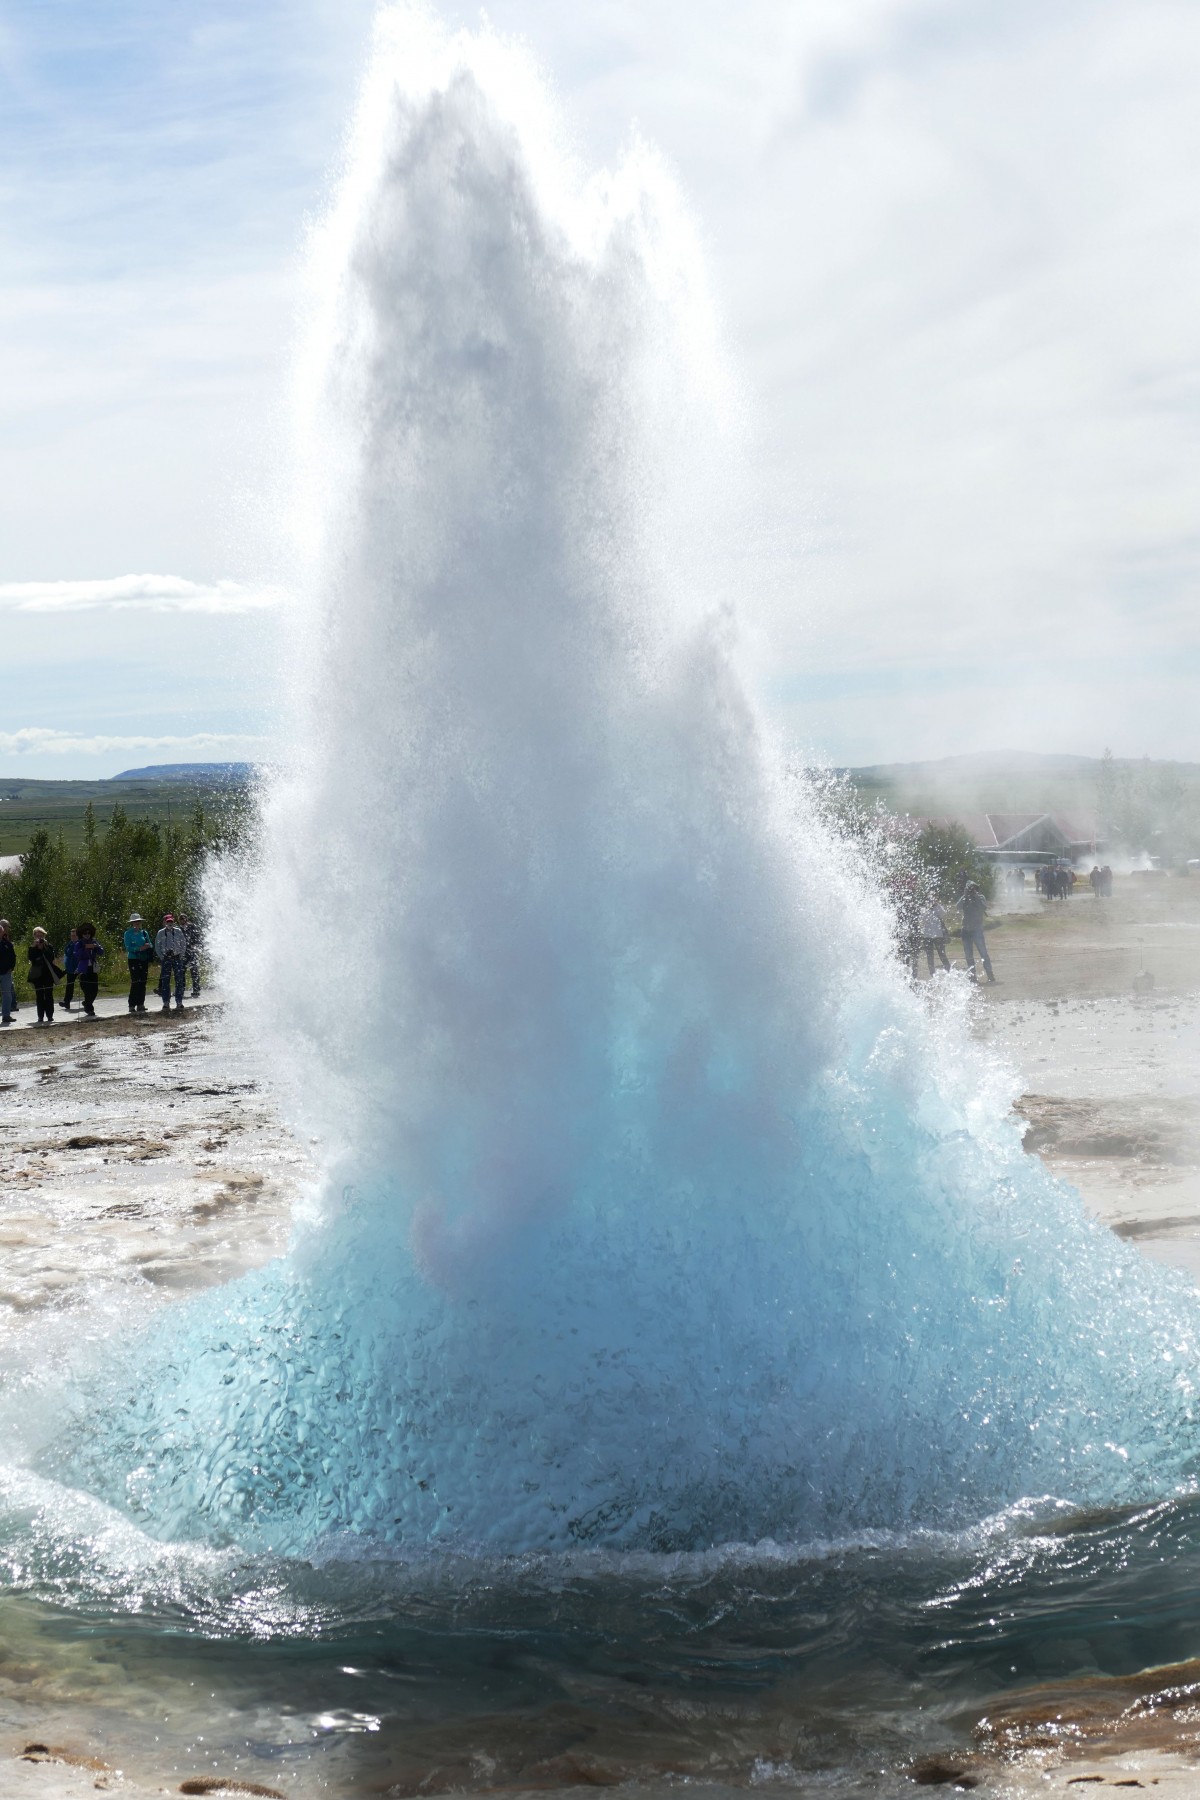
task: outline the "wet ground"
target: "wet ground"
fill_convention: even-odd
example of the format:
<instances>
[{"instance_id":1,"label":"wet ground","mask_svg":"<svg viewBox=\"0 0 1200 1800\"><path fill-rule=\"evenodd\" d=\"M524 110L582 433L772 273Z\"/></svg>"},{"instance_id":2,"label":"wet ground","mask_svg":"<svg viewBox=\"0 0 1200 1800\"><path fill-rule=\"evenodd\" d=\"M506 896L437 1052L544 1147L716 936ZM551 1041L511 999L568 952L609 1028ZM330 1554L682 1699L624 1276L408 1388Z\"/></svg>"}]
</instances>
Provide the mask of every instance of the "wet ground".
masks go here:
<instances>
[{"instance_id":1,"label":"wet ground","mask_svg":"<svg viewBox=\"0 0 1200 1800\"><path fill-rule=\"evenodd\" d=\"M235 1041L220 1026L220 1006L199 1002L185 1013L131 1020L119 1001L94 1023L76 1013L46 1029L10 1030L0 1037L0 1345L24 1315L39 1309L93 1308L115 1299L138 1308L221 1281L277 1253L286 1243L290 1206L307 1166L305 1152L281 1126Z\"/></svg>"},{"instance_id":2,"label":"wet ground","mask_svg":"<svg viewBox=\"0 0 1200 1800\"><path fill-rule=\"evenodd\" d=\"M0 1037L0 1404L21 1397L27 1345L35 1341L38 1355L77 1356L81 1344L134 1326L155 1308L223 1281L282 1252L288 1241L292 1203L310 1169L305 1148L282 1128L234 1034L224 1024L220 1002L206 999L165 1016L154 999L145 1018L130 1019L124 1002L100 999L96 1021L58 1009L53 1026L37 1029L30 1007ZM61 1630L51 1609L0 1601L0 1757L0 1800L28 1793L48 1799L98 1791L180 1792L179 1781L208 1779L202 1750L165 1782L121 1774L121 1763L134 1756L143 1775L153 1763L154 1721L196 1703L195 1674L167 1676L154 1649L146 1651L163 1680L139 1679L119 1645L84 1628Z\"/></svg>"},{"instance_id":3,"label":"wet ground","mask_svg":"<svg viewBox=\"0 0 1200 1800\"><path fill-rule=\"evenodd\" d=\"M593 1628L588 1574L537 1595L521 1642L495 1622L524 1605L520 1576L478 1581L452 1615L423 1618L417 1599L376 1612L389 1572L363 1572L361 1608L314 1654L304 1635L326 1619L320 1570L286 1591L274 1572L228 1566L195 1575L226 1594L211 1638L196 1634L195 1614L123 1596L118 1611L85 1613L10 1594L0 1604L0 1797L97 1793L413 1794L468 1790L513 1793L629 1785L642 1797L701 1782L709 1796L757 1785L890 1795L923 1786L1004 1789L1152 1786L1200 1795L1200 1668L1189 1660L1200 1523L1172 1513L1070 1523L1048 1550L954 1549L944 1567L891 1575L898 1594L889 1602L868 1549L862 1569L756 1571L752 1612L728 1639L729 1610L747 1606L746 1578L708 1572L630 1588L622 1651ZM0 1033L0 1404L20 1396L24 1344L75 1346L280 1253L288 1240L290 1205L310 1174L308 1149L284 1130L218 1004L131 1021L116 1001L93 1023L73 1013L50 1027ZM1082 895L1060 906L1024 899L991 934L998 986L979 993L976 1025L1020 1070L1027 1148L1079 1187L1091 1209L1147 1255L1200 1275L1200 884L1126 878L1110 904ZM974 1655L992 1632L1006 1660L1003 1701L983 1712L955 1693L955 1645ZM1095 1600L1077 1651L1054 1635L1059 1581L1067 1564ZM1047 1559L1047 1599L1016 1650L1007 1586L1011 1562L1026 1605L1035 1557ZM861 1617L864 1592L897 1609L899 1655L884 1654L888 1622ZM455 1747L456 1683L470 1687L476 1727ZM1137 1568L1147 1612L1139 1620L1123 1581ZM101 1562L108 1551L92 1521L80 1535ZM1127 1635L1111 1657L1095 1647L1114 1628ZM873 1666L861 1663L863 1636L881 1643ZM845 1732L857 1733L858 1774L851 1775Z\"/></svg>"}]
</instances>

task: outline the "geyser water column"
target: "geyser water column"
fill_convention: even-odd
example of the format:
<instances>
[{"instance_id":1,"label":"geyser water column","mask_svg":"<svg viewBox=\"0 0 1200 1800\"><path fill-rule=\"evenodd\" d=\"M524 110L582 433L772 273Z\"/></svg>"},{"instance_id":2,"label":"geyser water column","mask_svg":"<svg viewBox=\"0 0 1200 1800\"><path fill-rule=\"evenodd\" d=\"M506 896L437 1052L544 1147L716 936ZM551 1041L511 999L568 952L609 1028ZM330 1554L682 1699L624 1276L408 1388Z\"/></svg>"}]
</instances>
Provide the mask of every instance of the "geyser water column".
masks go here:
<instances>
[{"instance_id":1,"label":"geyser water column","mask_svg":"<svg viewBox=\"0 0 1200 1800\"><path fill-rule=\"evenodd\" d=\"M732 670L704 571L706 331L686 229L654 160L638 153L611 179L578 181L528 66L489 37L447 39L409 14L385 20L338 200L313 249L318 284L298 512L304 537L289 764L265 798L257 872L221 897L223 962L298 1126L319 1135L328 1170L288 1260L166 1316L138 1351L136 1386L115 1373L87 1393L87 1423L58 1448L58 1466L165 1536L202 1535L302 1552L329 1533L516 1550L593 1542L665 1549L970 1518L1026 1494L1115 1501L1191 1480L1195 1306L1180 1284L1143 1266L1022 1152L999 1076L972 1047L952 983L932 1023L893 964L885 915L838 844L784 782Z\"/></svg>"}]
</instances>

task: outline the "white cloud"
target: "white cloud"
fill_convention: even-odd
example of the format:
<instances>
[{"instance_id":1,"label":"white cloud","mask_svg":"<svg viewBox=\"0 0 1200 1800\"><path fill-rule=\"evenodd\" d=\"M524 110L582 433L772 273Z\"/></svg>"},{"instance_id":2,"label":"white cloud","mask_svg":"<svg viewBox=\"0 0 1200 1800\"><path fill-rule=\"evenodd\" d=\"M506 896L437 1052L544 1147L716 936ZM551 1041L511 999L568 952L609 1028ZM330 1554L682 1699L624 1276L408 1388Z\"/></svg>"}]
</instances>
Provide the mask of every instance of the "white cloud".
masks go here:
<instances>
[{"instance_id":1,"label":"white cloud","mask_svg":"<svg viewBox=\"0 0 1200 1800\"><path fill-rule=\"evenodd\" d=\"M1009 742L1017 716L1048 749L1068 719L1077 749L1098 753L1105 741L1158 754L1200 756L1200 715L1177 704L1164 678L1140 679L1149 658L1193 675L1200 655L1200 541L1194 514L1200 470L1200 323L1190 299L1200 278L1200 192L1189 174L1200 151L1200 16L1163 0L1039 8L1015 3L939 10L799 88L746 187L744 217L722 222L722 256L757 389L775 566L748 599L760 630L756 665L768 684L795 674L911 671L905 694L871 686L787 708L795 730L818 733L841 761L869 736L873 754L906 754L909 745ZM962 666L989 672L988 690L956 675Z\"/></svg>"},{"instance_id":2,"label":"white cloud","mask_svg":"<svg viewBox=\"0 0 1200 1800\"><path fill-rule=\"evenodd\" d=\"M203 733L184 735L79 735L46 727L23 727L14 732L0 732L0 754L70 756L99 756L136 751L171 751L177 754L171 760L251 760L272 742L264 736Z\"/></svg>"},{"instance_id":3,"label":"white cloud","mask_svg":"<svg viewBox=\"0 0 1200 1800\"><path fill-rule=\"evenodd\" d=\"M804 0L666 0L490 1L495 25L524 36L557 85L584 158L612 161L632 121L664 150L697 217L756 430L753 477L762 505L731 544L729 581L750 617L755 678L777 706L791 728L843 761L1010 740L1018 716L1033 745L1200 755L1200 716L1184 696L1200 665L1200 534L1193 523L1200 472L1200 189L1200 12L1184 0ZM67 0L55 9L26 6L1 47L17 101L0 123L10 295L0 298L0 531L7 577L75 568L246 567L244 533L275 512L276 416L290 327L292 261L305 208L319 208L371 0L199 0L187 13L121 0L103 9ZM227 650L222 681L269 665L242 654L238 634L271 628L271 605L219 581L172 595L71 599L105 584L35 582L0 587L9 652L31 667L49 637L37 615L107 605L197 615L161 626L190 675ZM147 712L145 674L104 685L105 719L83 717L59 672L29 713L75 727L172 724ZM259 723L212 709L217 677L189 724ZM478 0L437 0L453 20L474 24ZM99 39L117 58L83 56Z\"/></svg>"},{"instance_id":4,"label":"white cloud","mask_svg":"<svg viewBox=\"0 0 1200 1800\"><path fill-rule=\"evenodd\" d=\"M203 584L178 577L149 574L132 574L113 578L0 583L0 609L34 613L70 613L87 610L134 611L236 615L274 608L285 598L282 589L269 586L253 587L226 580Z\"/></svg>"}]
</instances>

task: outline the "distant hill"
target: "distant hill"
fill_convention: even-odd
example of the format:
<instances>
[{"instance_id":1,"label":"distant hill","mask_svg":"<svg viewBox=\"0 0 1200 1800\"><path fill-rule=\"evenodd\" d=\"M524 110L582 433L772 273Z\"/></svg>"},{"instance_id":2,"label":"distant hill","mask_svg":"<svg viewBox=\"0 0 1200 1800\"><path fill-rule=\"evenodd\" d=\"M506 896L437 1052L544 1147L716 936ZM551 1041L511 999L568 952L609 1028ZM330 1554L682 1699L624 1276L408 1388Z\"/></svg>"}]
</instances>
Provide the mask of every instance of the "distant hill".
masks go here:
<instances>
[{"instance_id":1,"label":"distant hill","mask_svg":"<svg viewBox=\"0 0 1200 1800\"><path fill-rule=\"evenodd\" d=\"M124 771L110 778L114 781L141 780L176 781L196 785L240 783L250 780L256 772L256 764L242 762L192 763L148 766Z\"/></svg>"},{"instance_id":2,"label":"distant hill","mask_svg":"<svg viewBox=\"0 0 1200 1800\"><path fill-rule=\"evenodd\" d=\"M1103 768L1102 758L1068 754L1044 754L1028 751L1002 750L958 755L924 761L850 767L842 771L859 791L879 791L903 800L913 811L936 812L936 805L911 805L912 799L951 798L965 803L968 797L989 809L1015 805L1043 805L1047 811L1096 791ZM1156 777L1169 773L1190 787L1200 781L1200 763L1115 758L1111 764L1114 776Z\"/></svg>"},{"instance_id":3,"label":"distant hill","mask_svg":"<svg viewBox=\"0 0 1200 1800\"><path fill-rule=\"evenodd\" d=\"M1200 829L1200 763L1114 757L1107 772L1102 758L1010 750L954 756L921 762L884 764L845 769L845 777L865 800L882 804L890 812L920 818L946 818L960 820L980 843L987 840L976 832L982 815L1049 815L1073 823L1073 835L1084 838L1095 829L1133 849L1192 856Z\"/></svg>"},{"instance_id":4,"label":"distant hill","mask_svg":"<svg viewBox=\"0 0 1200 1800\"><path fill-rule=\"evenodd\" d=\"M1074 754L1048 754L1016 750L1000 750L960 754L931 760L852 767L848 772L854 780L895 784L941 785L974 782L996 776L1006 779L1016 775L1024 776L1098 775L1102 759ZM1172 765L1186 770L1197 765Z\"/></svg>"}]
</instances>

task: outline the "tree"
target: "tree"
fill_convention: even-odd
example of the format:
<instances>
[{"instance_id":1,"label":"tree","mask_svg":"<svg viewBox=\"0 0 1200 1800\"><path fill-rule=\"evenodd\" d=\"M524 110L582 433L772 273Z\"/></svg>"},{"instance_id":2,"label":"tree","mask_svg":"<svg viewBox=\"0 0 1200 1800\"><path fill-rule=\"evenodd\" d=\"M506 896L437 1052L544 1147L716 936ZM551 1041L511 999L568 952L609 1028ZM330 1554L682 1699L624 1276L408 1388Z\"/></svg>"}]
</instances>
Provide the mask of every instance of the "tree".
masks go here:
<instances>
[{"instance_id":1,"label":"tree","mask_svg":"<svg viewBox=\"0 0 1200 1800\"><path fill-rule=\"evenodd\" d=\"M1149 853L1161 858L1166 865L1181 864L1200 853L1200 788L1174 764L1154 764L1146 757L1135 763L1118 763L1106 749L1097 781L1097 803L1100 837L1108 844L1134 856Z\"/></svg>"},{"instance_id":2,"label":"tree","mask_svg":"<svg viewBox=\"0 0 1200 1800\"><path fill-rule=\"evenodd\" d=\"M995 873L993 862L978 852L965 828L959 824L928 821L913 842L913 857L917 866L933 884L941 900L957 900L967 879L976 882L988 899L994 895Z\"/></svg>"}]
</instances>

